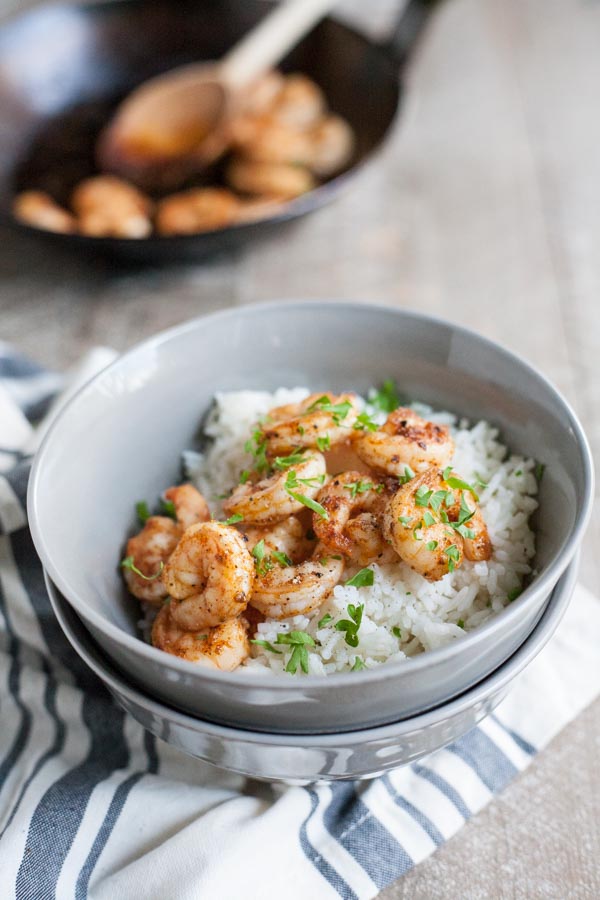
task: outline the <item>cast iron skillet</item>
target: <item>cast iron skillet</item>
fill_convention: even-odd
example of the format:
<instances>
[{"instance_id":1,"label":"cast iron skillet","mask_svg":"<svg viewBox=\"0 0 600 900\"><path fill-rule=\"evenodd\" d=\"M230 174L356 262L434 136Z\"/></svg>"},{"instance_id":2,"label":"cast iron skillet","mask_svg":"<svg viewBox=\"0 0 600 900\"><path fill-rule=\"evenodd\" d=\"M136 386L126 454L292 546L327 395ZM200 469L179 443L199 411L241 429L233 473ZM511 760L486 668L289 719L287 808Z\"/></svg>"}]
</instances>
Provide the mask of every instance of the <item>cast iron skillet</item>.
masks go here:
<instances>
[{"instance_id":1,"label":"cast iron skillet","mask_svg":"<svg viewBox=\"0 0 600 900\"><path fill-rule=\"evenodd\" d=\"M283 223L312 211L329 201L382 143L394 120L401 96L400 73L435 0L408 0L389 43L377 44L332 19L326 19L285 59L282 69L303 71L323 87L331 108L349 120L357 135L356 156L345 171L291 204L283 213L270 219L192 236L151 237L142 241L53 234L16 223L10 211L14 193L27 187L47 190L60 202L65 203L74 183L94 171L93 150L96 136L118 101L139 83L163 71L191 61L218 58L266 12L264 0L109 0L102 2L41 6L12 20L0 27L0 216L16 228L78 251L91 251L139 263L164 263L184 259L200 259L279 229Z\"/></svg>"}]
</instances>

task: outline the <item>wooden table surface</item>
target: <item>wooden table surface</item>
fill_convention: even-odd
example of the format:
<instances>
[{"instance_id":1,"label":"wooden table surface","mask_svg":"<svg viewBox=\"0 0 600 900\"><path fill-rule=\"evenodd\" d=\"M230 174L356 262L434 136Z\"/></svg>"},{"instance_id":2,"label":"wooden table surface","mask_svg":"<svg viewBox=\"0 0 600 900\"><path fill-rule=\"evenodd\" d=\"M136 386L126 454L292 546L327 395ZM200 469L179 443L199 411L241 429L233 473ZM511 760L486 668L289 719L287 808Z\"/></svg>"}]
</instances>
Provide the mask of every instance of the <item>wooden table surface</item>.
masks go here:
<instances>
[{"instance_id":1,"label":"wooden table surface","mask_svg":"<svg viewBox=\"0 0 600 900\"><path fill-rule=\"evenodd\" d=\"M99 342L121 349L156 331L207 311L269 299L360 298L442 315L499 340L540 367L572 401L585 424L595 452L600 449L600 113L600 3L590 0L449 0L436 15L409 72L410 87L403 117L384 152L341 200L266 244L200 266L133 272L48 253L44 244L0 234L0 335L46 365L61 369L74 362L85 349ZM381 898L595 898L600 896L600 766L600 700L568 727L516 782L430 859L381 894ZM598 585L598 509L586 539L581 578L590 588ZM369 0L368 26L372 31L385 27L396 0ZM362 0L345 0L341 11L357 22L366 18ZM4 12L24 5L3 2Z\"/></svg>"}]
</instances>

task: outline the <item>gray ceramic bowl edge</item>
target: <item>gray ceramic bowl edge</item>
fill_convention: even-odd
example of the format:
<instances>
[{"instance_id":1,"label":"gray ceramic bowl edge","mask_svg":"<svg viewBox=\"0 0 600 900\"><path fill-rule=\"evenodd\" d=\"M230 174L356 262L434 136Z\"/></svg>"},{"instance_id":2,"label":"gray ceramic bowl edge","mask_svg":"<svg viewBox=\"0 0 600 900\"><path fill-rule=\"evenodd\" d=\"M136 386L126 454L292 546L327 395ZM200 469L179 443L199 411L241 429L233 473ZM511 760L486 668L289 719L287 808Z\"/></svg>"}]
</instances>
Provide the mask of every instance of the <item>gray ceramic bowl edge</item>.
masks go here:
<instances>
[{"instance_id":1,"label":"gray ceramic bowl edge","mask_svg":"<svg viewBox=\"0 0 600 900\"><path fill-rule=\"evenodd\" d=\"M53 580L115 661L142 684L153 683L157 693L169 701L204 713L226 708L228 721L272 728L290 702L297 706L298 718L283 723L286 729L306 730L306 713L316 730L324 712L319 707L319 691L325 691L341 710L340 696L363 685L365 690L381 688L397 677L422 681L449 661L462 658L463 669L450 685L447 681L445 697L430 690L432 680L400 710L385 699L371 709L372 724L383 716L409 715L461 691L478 676L484 676L512 653L534 626L553 585L568 564L578 546L589 515L593 480L591 459L585 436L571 408L541 374L512 354L472 332L439 320L389 308L347 303L294 303L283 306L268 304L219 313L182 325L147 341L125 354L79 392L53 425L35 461L31 477L28 502L33 537L39 553ZM84 591L73 581L73 567L65 566L49 540L48 494L42 501L39 494L48 489L47 459L54 454L53 465L56 471L56 438L66 431L73 434L73 410L82 409L91 398L96 405L128 391L128 378L136 382L132 393L137 397L147 378L151 383L163 361L176 365L168 350L183 343L189 353L190 338L207 330L236 335L239 342L262 327L268 333L264 344L272 353L287 329L295 333L300 322L306 330L306 316L315 321L322 320L314 332L328 331L335 320L341 324L337 331L369 333L369 323L378 325L383 344L386 331L419 335L427 347L444 359L448 370L464 375L460 367L460 348L471 347L469 365L487 372L490 362L517 372L540 391L573 442L565 455L578 453L572 468L579 468L579 481L569 498L572 526L541 574L513 605L454 645L424 654L408 664L391 664L353 675L352 688L345 673L324 678L310 677L290 683L291 679L260 675L251 681L239 673L207 672L175 658L163 659L165 655L140 641L121 610L119 622L98 608L103 601L87 602ZM360 368L373 370L373 360L345 366L346 383L360 373L363 383L375 380ZM347 721L336 720L331 727L350 724L349 716L356 727L365 724L354 698L344 712ZM120 518L123 537L130 519L131 504L143 494L132 488ZM170 475L163 461L160 475L149 480L157 494ZM376 343L379 378L395 374L379 356L380 346ZM203 407L201 403L187 412L190 435ZM194 706L198 683L207 688L212 697L201 696L202 709ZM179 452L189 441L179 441L169 455L172 466ZM223 691L238 695L236 703L223 704ZM292 384L293 365L282 376L282 383ZM497 656L489 655L490 647L499 649L501 634L507 639ZM110 403L99 404L110 415ZM116 546L109 566L118 558ZM496 399L507 400L498 388ZM45 522L39 512L45 502Z\"/></svg>"},{"instance_id":2,"label":"gray ceramic bowl edge","mask_svg":"<svg viewBox=\"0 0 600 900\"><path fill-rule=\"evenodd\" d=\"M72 608L44 573L52 606L65 635L83 660L106 685L120 705L148 730L183 752L215 765L253 778L299 784L325 780L370 778L418 759L458 739L494 710L507 693L515 679L543 648L555 631L568 607L576 581L578 561L574 559L558 581L540 622L516 653L494 673L459 697L429 712L385 726L344 733L296 736L264 733L226 727L189 716L162 704L135 688L116 672L94 643Z\"/></svg>"}]
</instances>

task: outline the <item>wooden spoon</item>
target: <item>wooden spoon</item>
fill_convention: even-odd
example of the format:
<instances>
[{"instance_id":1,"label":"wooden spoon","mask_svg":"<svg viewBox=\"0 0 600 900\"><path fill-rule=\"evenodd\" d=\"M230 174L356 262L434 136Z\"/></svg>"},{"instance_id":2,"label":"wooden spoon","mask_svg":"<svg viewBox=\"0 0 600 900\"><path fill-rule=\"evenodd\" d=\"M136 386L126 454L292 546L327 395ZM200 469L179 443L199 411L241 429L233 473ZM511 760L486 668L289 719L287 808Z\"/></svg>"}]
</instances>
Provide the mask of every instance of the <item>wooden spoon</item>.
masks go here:
<instances>
[{"instance_id":1,"label":"wooden spoon","mask_svg":"<svg viewBox=\"0 0 600 900\"><path fill-rule=\"evenodd\" d=\"M146 188L171 188L216 160L227 146L226 124L229 117L243 105L243 91L279 61L334 5L337 0L286 0L267 16L218 63L200 63L178 68L145 82L122 102L113 118L101 134L97 146L97 157L100 168L120 175Z\"/></svg>"}]
</instances>

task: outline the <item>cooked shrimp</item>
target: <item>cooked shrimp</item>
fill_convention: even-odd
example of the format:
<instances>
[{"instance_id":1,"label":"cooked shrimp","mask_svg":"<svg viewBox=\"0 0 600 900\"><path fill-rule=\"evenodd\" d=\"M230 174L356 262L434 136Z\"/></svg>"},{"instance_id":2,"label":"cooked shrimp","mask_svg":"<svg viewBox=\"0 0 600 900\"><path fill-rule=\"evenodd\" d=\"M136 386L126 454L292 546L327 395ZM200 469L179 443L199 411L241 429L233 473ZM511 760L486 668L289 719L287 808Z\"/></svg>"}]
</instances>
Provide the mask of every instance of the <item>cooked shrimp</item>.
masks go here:
<instances>
[{"instance_id":1,"label":"cooked shrimp","mask_svg":"<svg viewBox=\"0 0 600 900\"><path fill-rule=\"evenodd\" d=\"M384 517L383 528L385 537L389 539L399 556L415 570L431 581L437 580L460 566L465 555L470 559L486 559L490 557L492 548L483 518L473 499L467 501L465 492L450 488L438 468L430 468L400 487L389 501ZM461 523L461 508L465 510L466 515Z\"/></svg>"},{"instance_id":2,"label":"cooked shrimp","mask_svg":"<svg viewBox=\"0 0 600 900\"><path fill-rule=\"evenodd\" d=\"M126 557L132 557L134 566L143 574L138 574L130 568L123 568L123 575L129 591L137 598L155 605L160 603L166 597L168 592L160 578L161 570L175 549L181 535L181 528L173 519L163 516L151 516L146 522L142 530L128 541L126 547Z\"/></svg>"},{"instance_id":3,"label":"cooked shrimp","mask_svg":"<svg viewBox=\"0 0 600 900\"><path fill-rule=\"evenodd\" d=\"M228 190L217 188L195 188L167 196L158 203L155 222L157 231L161 235L192 234L226 227L235 221L240 204L237 198Z\"/></svg>"},{"instance_id":4,"label":"cooked shrimp","mask_svg":"<svg viewBox=\"0 0 600 900\"><path fill-rule=\"evenodd\" d=\"M246 113L262 113L271 109L276 98L284 85L284 76L279 72L275 70L270 70L252 84L245 92L243 96L243 108Z\"/></svg>"},{"instance_id":5,"label":"cooked shrimp","mask_svg":"<svg viewBox=\"0 0 600 900\"><path fill-rule=\"evenodd\" d=\"M319 452L310 452L299 462L255 483L247 482L236 487L231 495L223 504L223 508L227 515L241 515L246 524L267 525L281 521L303 509L303 503L292 496L290 492L312 499L316 496L326 477L326 466L324 457Z\"/></svg>"},{"instance_id":6,"label":"cooked shrimp","mask_svg":"<svg viewBox=\"0 0 600 900\"><path fill-rule=\"evenodd\" d=\"M338 116L331 115L322 119L310 133L312 152L309 167L317 176L324 178L328 177L339 171L349 162L353 152L355 142L353 130L346 121Z\"/></svg>"},{"instance_id":7,"label":"cooked shrimp","mask_svg":"<svg viewBox=\"0 0 600 900\"><path fill-rule=\"evenodd\" d=\"M403 475L407 466L417 472L423 471L432 466L444 467L449 463L454 451L454 443L447 427L426 420L409 408L399 407L389 415L385 423L379 430L372 432L359 432L354 439L354 448L358 456L371 467L385 473L398 476Z\"/></svg>"},{"instance_id":8,"label":"cooked shrimp","mask_svg":"<svg viewBox=\"0 0 600 900\"><path fill-rule=\"evenodd\" d=\"M281 122L299 129L308 128L317 122L325 112L326 102L323 93L316 83L304 75L297 73L286 76L282 87L269 110L270 114Z\"/></svg>"},{"instance_id":9,"label":"cooked shrimp","mask_svg":"<svg viewBox=\"0 0 600 900\"><path fill-rule=\"evenodd\" d=\"M312 175L307 169L289 164L261 162L239 158L234 158L226 169L226 181L235 190L243 194L258 195L273 199L291 200L315 188L315 181Z\"/></svg>"},{"instance_id":10,"label":"cooked shrimp","mask_svg":"<svg viewBox=\"0 0 600 900\"><path fill-rule=\"evenodd\" d=\"M52 197L43 191L30 190L18 194L13 203L13 213L19 221L37 228L58 233L71 233L76 231L76 223L74 218L54 201Z\"/></svg>"},{"instance_id":11,"label":"cooked shrimp","mask_svg":"<svg viewBox=\"0 0 600 900\"><path fill-rule=\"evenodd\" d=\"M299 520L292 516L277 524L267 527L252 527L244 529L243 537L251 551L262 539L267 555L273 551L284 554L295 563L304 559L310 550L311 544L306 537L306 530Z\"/></svg>"},{"instance_id":12,"label":"cooked shrimp","mask_svg":"<svg viewBox=\"0 0 600 900\"><path fill-rule=\"evenodd\" d=\"M315 155L316 141L312 139L310 134L287 126L266 116L259 117L253 116L238 119L231 124L231 144L244 158L259 162L310 166Z\"/></svg>"},{"instance_id":13,"label":"cooked shrimp","mask_svg":"<svg viewBox=\"0 0 600 900\"><path fill-rule=\"evenodd\" d=\"M207 503L204 497L193 485L187 483L169 488L164 492L164 499L173 502L177 522L185 529L194 524L211 520L211 514Z\"/></svg>"},{"instance_id":14,"label":"cooked shrimp","mask_svg":"<svg viewBox=\"0 0 600 900\"><path fill-rule=\"evenodd\" d=\"M152 630L152 642L155 647L183 659L223 671L233 671L249 656L248 624L244 617L229 620L216 627L194 631L183 630L172 618L170 604L164 604L155 619Z\"/></svg>"},{"instance_id":15,"label":"cooked shrimp","mask_svg":"<svg viewBox=\"0 0 600 900\"><path fill-rule=\"evenodd\" d=\"M344 534L349 541L351 549L349 553L345 554L351 561L360 566L365 566L372 562L385 563L398 561L398 556L383 534L380 517L370 512L363 512L349 520L344 530Z\"/></svg>"},{"instance_id":16,"label":"cooked shrimp","mask_svg":"<svg viewBox=\"0 0 600 900\"><path fill-rule=\"evenodd\" d=\"M298 448L314 448L319 446L319 441L325 441L328 448L349 440L359 412L356 395L349 393L337 395L330 393L314 393L298 403L287 404L270 410L261 428L267 443L267 452L272 457L283 454Z\"/></svg>"},{"instance_id":17,"label":"cooked shrimp","mask_svg":"<svg viewBox=\"0 0 600 900\"><path fill-rule=\"evenodd\" d=\"M110 175L100 175L85 179L78 184L71 197L71 205L78 218L79 230L84 234L97 237L112 236L126 238L143 238L149 235L152 229L150 217L153 205L149 198L128 182Z\"/></svg>"},{"instance_id":18,"label":"cooked shrimp","mask_svg":"<svg viewBox=\"0 0 600 900\"><path fill-rule=\"evenodd\" d=\"M328 513L327 519L315 514L313 520L313 528L318 538L330 552L341 553L352 558L356 554L361 555L360 550L354 544L347 532L347 527L352 518L362 513L369 513L382 508L382 500L383 484L360 473L349 471L333 477L318 493L316 500ZM365 538L371 526L363 519L359 528L354 530L354 536ZM385 543L382 536L377 554L383 551ZM373 534L369 534L367 543L373 547Z\"/></svg>"},{"instance_id":19,"label":"cooked shrimp","mask_svg":"<svg viewBox=\"0 0 600 900\"><path fill-rule=\"evenodd\" d=\"M252 590L254 579L254 562L240 534L233 528L217 522L203 522L187 528L167 563L162 574L162 580L167 592L172 598L170 606L171 616L176 626L189 631L215 626L242 613L246 607Z\"/></svg>"},{"instance_id":20,"label":"cooked shrimp","mask_svg":"<svg viewBox=\"0 0 600 900\"><path fill-rule=\"evenodd\" d=\"M257 576L250 603L266 616L281 619L308 613L320 607L341 578L344 567L344 559L338 556L328 556L328 550L319 542L314 551L311 559L293 566L282 567L278 565Z\"/></svg>"}]
</instances>

